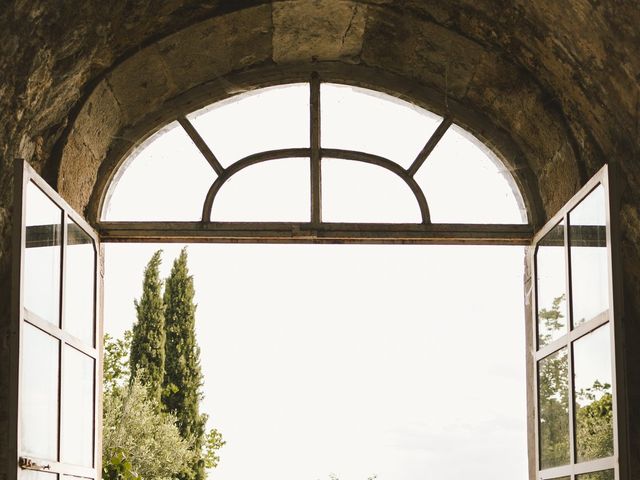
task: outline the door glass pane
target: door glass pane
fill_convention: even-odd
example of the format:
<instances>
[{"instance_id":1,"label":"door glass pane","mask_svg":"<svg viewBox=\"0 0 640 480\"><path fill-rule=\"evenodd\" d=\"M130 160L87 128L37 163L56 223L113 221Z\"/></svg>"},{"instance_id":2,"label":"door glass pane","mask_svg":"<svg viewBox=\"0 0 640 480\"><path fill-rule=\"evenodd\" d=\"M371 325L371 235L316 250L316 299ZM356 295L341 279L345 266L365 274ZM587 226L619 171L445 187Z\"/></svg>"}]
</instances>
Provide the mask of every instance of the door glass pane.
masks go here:
<instances>
[{"instance_id":1,"label":"door glass pane","mask_svg":"<svg viewBox=\"0 0 640 480\"><path fill-rule=\"evenodd\" d=\"M93 466L94 397L94 359L65 344L64 363L63 395L62 450L62 461L89 467Z\"/></svg>"},{"instance_id":2,"label":"door glass pane","mask_svg":"<svg viewBox=\"0 0 640 480\"><path fill-rule=\"evenodd\" d=\"M68 332L93 346L94 322L94 296L95 274L95 251L92 238L73 221L68 218L65 282L65 323L64 327Z\"/></svg>"},{"instance_id":3,"label":"door glass pane","mask_svg":"<svg viewBox=\"0 0 640 480\"><path fill-rule=\"evenodd\" d=\"M564 247L564 220L554 227L539 243L536 253L538 332L538 344L540 348L567 333L566 289L566 269Z\"/></svg>"},{"instance_id":4,"label":"door glass pane","mask_svg":"<svg viewBox=\"0 0 640 480\"><path fill-rule=\"evenodd\" d=\"M61 210L37 187L32 182L27 185L26 200L26 247L24 259L24 306L29 310L45 320L59 326L59 313L61 260Z\"/></svg>"},{"instance_id":5,"label":"door glass pane","mask_svg":"<svg viewBox=\"0 0 640 480\"><path fill-rule=\"evenodd\" d=\"M609 456L613 454L613 417L611 347L610 326L607 324L574 342L574 367L576 450L578 462L586 461Z\"/></svg>"},{"instance_id":6,"label":"door glass pane","mask_svg":"<svg viewBox=\"0 0 640 480\"><path fill-rule=\"evenodd\" d=\"M58 386L59 344L58 340L26 322L23 322L21 357L21 386L20 409L21 455L53 460L57 460L58 436Z\"/></svg>"},{"instance_id":7,"label":"door glass pane","mask_svg":"<svg viewBox=\"0 0 640 480\"><path fill-rule=\"evenodd\" d=\"M391 171L375 165L359 162L336 159L322 159L322 219L326 222L350 222L417 223L421 222L420 210L415 196L409 187L401 178Z\"/></svg>"},{"instance_id":8,"label":"door glass pane","mask_svg":"<svg viewBox=\"0 0 640 480\"><path fill-rule=\"evenodd\" d=\"M211 217L211 221L294 221L305 222L310 220L310 162L308 158L285 158L251 165L232 176L221 188L214 200Z\"/></svg>"},{"instance_id":9,"label":"door glass pane","mask_svg":"<svg viewBox=\"0 0 640 480\"><path fill-rule=\"evenodd\" d=\"M614 469L609 469L611 470L607 470L579 475L576 476L576 480L614 480Z\"/></svg>"},{"instance_id":10,"label":"door glass pane","mask_svg":"<svg viewBox=\"0 0 640 480\"><path fill-rule=\"evenodd\" d=\"M568 360L567 349L564 348L547 357L539 362L538 383L539 397L540 468L544 469L569 464L569 415Z\"/></svg>"},{"instance_id":11,"label":"door glass pane","mask_svg":"<svg viewBox=\"0 0 640 480\"><path fill-rule=\"evenodd\" d=\"M604 186L599 185L575 208L569 213L571 266L573 321L574 327L597 316L609 308L608 263L606 229L606 203Z\"/></svg>"},{"instance_id":12,"label":"door glass pane","mask_svg":"<svg viewBox=\"0 0 640 480\"><path fill-rule=\"evenodd\" d=\"M59 475L52 473L31 470L20 470L19 476L20 480L57 480Z\"/></svg>"}]
</instances>

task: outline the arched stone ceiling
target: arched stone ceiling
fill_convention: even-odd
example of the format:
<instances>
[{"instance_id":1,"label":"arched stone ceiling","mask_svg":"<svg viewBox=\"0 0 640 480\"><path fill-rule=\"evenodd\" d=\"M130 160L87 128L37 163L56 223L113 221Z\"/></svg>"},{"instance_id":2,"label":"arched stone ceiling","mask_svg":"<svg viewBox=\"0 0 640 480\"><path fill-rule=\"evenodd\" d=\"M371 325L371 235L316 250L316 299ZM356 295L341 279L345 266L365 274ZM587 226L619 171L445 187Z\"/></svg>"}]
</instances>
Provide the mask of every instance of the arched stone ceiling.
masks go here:
<instances>
[{"instance_id":1,"label":"arched stone ceiling","mask_svg":"<svg viewBox=\"0 0 640 480\"><path fill-rule=\"evenodd\" d=\"M159 113L164 105L179 105L179 93L189 87L203 96L207 91L196 83L211 80L211 73L234 84L258 82L250 73L272 71L272 81L312 67L312 56L322 65L339 65L346 78L412 98L441 112L449 108L474 132L497 147L510 162L531 172L544 214L549 215L571 195L586 178L605 162L618 163L623 174L621 216L626 318L635 320L640 309L640 166L638 159L640 124L640 10L637 0L362 0L308 0L273 2L261 0L148 0L113 1L91 0L4 0L0 15L0 274L0 320L8 319L10 238L13 179L12 160L17 157L30 161L76 208L85 209L112 143L135 141L132 125L147 104ZM210 42L208 51L216 57L189 58L178 55L172 44L189 29L198 42ZM129 63L142 49L151 48L147 67L163 74L147 76ZM6 422L6 373L0 372L0 427ZM640 449L639 414L634 411L630 421L634 452ZM624 327L628 339L640 338L640 322L629 320ZM640 348L628 357L631 380L640 362ZM635 455L631 479L640 477L639 456ZM140 121L149 128L163 118L150 116ZM634 384L629 401L640 402L640 389ZM0 341L0 365L7 365L7 351ZM0 446L6 445L6 428L0 428ZM225 92L225 82L207 93ZM180 67L189 70L187 77L176 76ZM0 465L9 451L0 447ZM0 337L7 323L0 321Z\"/></svg>"},{"instance_id":2,"label":"arched stone ceiling","mask_svg":"<svg viewBox=\"0 0 640 480\"><path fill-rule=\"evenodd\" d=\"M0 149L5 167L16 156L32 161L78 209L85 207L96 176L87 176L86 163L101 164L113 138L139 119L134 109L159 109L183 91L224 76L259 68L293 72L313 63L338 62L359 71L359 81L420 100L439 111L461 109L460 119L491 144L500 134L508 136L514 150L501 151L506 157L514 153L529 167L538 185L544 213L550 214L592 173L606 161L619 160L631 187L640 186L640 174L635 160L638 128L638 55L640 10L631 2L574 0L570 2L538 1L384 1L307 0L274 2L254 1L172 1L100 2L72 0L58 4L42 1L8 3L2 16L0 107L5 121L0 132ZM194 42L209 49L191 57L182 55L181 42ZM3 173L1 206L9 206L10 181ZM625 210L629 222L640 226L635 209ZM404 79L403 88L396 80L376 81L375 74ZM627 189L630 204L636 203L635 188ZM132 60L145 57L144 70Z\"/></svg>"}]
</instances>

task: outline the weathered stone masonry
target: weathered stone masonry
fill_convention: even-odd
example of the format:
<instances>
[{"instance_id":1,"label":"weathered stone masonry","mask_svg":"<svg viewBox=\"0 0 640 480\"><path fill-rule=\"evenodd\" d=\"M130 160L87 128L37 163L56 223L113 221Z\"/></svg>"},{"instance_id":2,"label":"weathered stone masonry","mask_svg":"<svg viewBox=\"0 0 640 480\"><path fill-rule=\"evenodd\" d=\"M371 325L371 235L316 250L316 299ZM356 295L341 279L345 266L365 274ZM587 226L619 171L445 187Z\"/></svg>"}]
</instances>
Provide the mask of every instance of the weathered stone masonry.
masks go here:
<instances>
[{"instance_id":1,"label":"weathered stone masonry","mask_svg":"<svg viewBox=\"0 0 640 480\"><path fill-rule=\"evenodd\" d=\"M13 186L12 159L26 158L76 208L95 221L104 188L123 153L177 111L186 110L244 89L305 78L314 69L326 78L374 88L398 95L440 113L447 113L495 149L512 168L538 225L551 215L604 163L616 163L622 174L622 203L620 211L625 298L625 321L630 405L640 405L640 373L638 313L640 309L640 162L638 158L640 125L640 8L635 0L569 1L538 0L368 1L306 0L272 2L239 0L201 2L189 0L111 2L66 0L62 2L8 0L0 12L0 302L0 466L7 462L7 335ZM635 453L632 478L640 478L640 408L631 409L632 448Z\"/></svg>"}]
</instances>

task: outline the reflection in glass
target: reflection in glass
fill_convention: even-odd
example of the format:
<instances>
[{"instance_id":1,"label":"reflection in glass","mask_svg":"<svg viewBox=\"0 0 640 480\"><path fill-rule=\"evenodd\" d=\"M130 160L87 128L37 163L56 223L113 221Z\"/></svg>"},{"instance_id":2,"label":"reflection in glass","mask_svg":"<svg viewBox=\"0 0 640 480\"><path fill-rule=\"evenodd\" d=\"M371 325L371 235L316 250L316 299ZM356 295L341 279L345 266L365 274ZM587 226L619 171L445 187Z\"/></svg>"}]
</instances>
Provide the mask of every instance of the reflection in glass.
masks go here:
<instances>
[{"instance_id":1,"label":"reflection in glass","mask_svg":"<svg viewBox=\"0 0 640 480\"><path fill-rule=\"evenodd\" d=\"M606 203L604 187L600 184L576 207L569 213L571 267L573 322L574 327L595 317L609 308L608 263L606 229Z\"/></svg>"},{"instance_id":2,"label":"reflection in glass","mask_svg":"<svg viewBox=\"0 0 640 480\"><path fill-rule=\"evenodd\" d=\"M203 204L207 193L216 176L215 172L191 139L178 122L172 122L149 138L133 152L119 169L116 177L111 183L102 215L104 219L116 221L196 221L201 220ZM140 194L143 187L145 194Z\"/></svg>"},{"instance_id":3,"label":"reflection in glass","mask_svg":"<svg viewBox=\"0 0 640 480\"><path fill-rule=\"evenodd\" d=\"M569 464L569 413L568 360L567 349L563 348L539 362L538 380L539 402L540 468L544 469Z\"/></svg>"},{"instance_id":4,"label":"reflection in glass","mask_svg":"<svg viewBox=\"0 0 640 480\"><path fill-rule=\"evenodd\" d=\"M321 88L321 121L322 147L361 151L382 156L398 163L404 167L408 168L441 122L442 118L412 104L379 92L351 86L322 83Z\"/></svg>"},{"instance_id":5,"label":"reflection in glass","mask_svg":"<svg viewBox=\"0 0 640 480\"><path fill-rule=\"evenodd\" d=\"M407 184L395 174L379 166L365 163L336 159L322 159L322 220L328 222L352 222L421 223L421 217L420 210L415 196Z\"/></svg>"},{"instance_id":6,"label":"reflection in glass","mask_svg":"<svg viewBox=\"0 0 640 480\"><path fill-rule=\"evenodd\" d=\"M610 326L607 324L574 342L574 366L576 453L578 462L586 461L609 456L613 454L613 415L612 392L612 374L610 338Z\"/></svg>"},{"instance_id":7,"label":"reflection in glass","mask_svg":"<svg viewBox=\"0 0 640 480\"><path fill-rule=\"evenodd\" d=\"M34 183L28 183L26 197L26 247L24 259L24 306L29 310L45 320L59 326L59 316L61 257L61 211Z\"/></svg>"},{"instance_id":8,"label":"reflection in glass","mask_svg":"<svg viewBox=\"0 0 640 480\"><path fill-rule=\"evenodd\" d=\"M609 469L611 470L607 470L579 475L576 476L576 480L614 480L614 469Z\"/></svg>"},{"instance_id":9,"label":"reflection in glass","mask_svg":"<svg viewBox=\"0 0 640 480\"><path fill-rule=\"evenodd\" d=\"M309 121L309 83L270 87L238 95L206 107L187 116L195 128L221 163L225 167L251 154L269 150L288 148L302 148L309 147L310 140Z\"/></svg>"},{"instance_id":10,"label":"reflection in glass","mask_svg":"<svg viewBox=\"0 0 640 480\"><path fill-rule=\"evenodd\" d=\"M211 221L294 221L305 222L310 220L310 162L308 158L285 158L251 165L232 176L222 187L214 200L211 217Z\"/></svg>"},{"instance_id":11,"label":"reflection in glass","mask_svg":"<svg viewBox=\"0 0 640 480\"><path fill-rule=\"evenodd\" d=\"M62 461L89 467L93 466L94 397L94 360L84 354L69 346L65 346L64 359L63 403L62 444Z\"/></svg>"},{"instance_id":12,"label":"reflection in glass","mask_svg":"<svg viewBox=\"0 0 640 480\"><path fill-rule=\"evenodd\" d=\"M536 255L537 314L538 320L538 347L544 346L567 333L566 280L565 274L566 270L564 248L564 220L551 230L538 244Z\"/></svg>"},{"instance_id":13,"label":"reflection in glass","mask_svg":"<svg viewBox=\"0 0 640 480\"><path fill-rule=\"evenodd\" d=\"M487 223L491 224L508 223L518 224L526 223L526 213L519 195L510 182L511 174L500 160L474 137L460 127L452 125L415 175L415 179L423 190L429 203L431 218L434 223Z\"/></svg>"},{"instance_id":14,"label":"reflection in glass","mask_svg":"<svg viewBox=\"0 0 640 480\"><path fill-rule=\"evenodd\" d=\"M68 218L65 283L65 301L64 305L65 313L65 330L93 347L94 317L95 252L92 238L73 221Z\"/></svg>"},{"instance_id":15,"label":"reflection in glass","mask_svg":"<svg viewBox=\"0 0 640 480\"><path fill-rule=\"evenodd\" d=\"M45 459L57 460L58 432L58 387L59 341L26 322L23 321L21 371L20 423L21 433L21 454L25 456L32 456Z\"/></svg>"}]
</instances>

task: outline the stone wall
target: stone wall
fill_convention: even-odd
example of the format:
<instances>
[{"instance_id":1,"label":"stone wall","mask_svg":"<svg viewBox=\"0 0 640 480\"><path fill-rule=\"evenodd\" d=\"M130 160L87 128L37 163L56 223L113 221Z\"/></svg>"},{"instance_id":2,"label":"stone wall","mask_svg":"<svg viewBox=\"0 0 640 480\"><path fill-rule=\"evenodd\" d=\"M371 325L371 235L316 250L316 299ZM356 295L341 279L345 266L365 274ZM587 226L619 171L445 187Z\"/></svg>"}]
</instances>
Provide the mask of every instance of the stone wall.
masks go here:
<instances>
[{"instance_id":1,"label":"stone wall","mask_svg":"<svg viewBox=\"0 0 640 480\"><path fill-rule=\"evenodd\" d=\"M498 151L520 179L539 221L554 212L606 161L620 166L622 203L620 207L628 378L632 405L640 405L640 359L638 355L640 295L640 165L638 161L640 46L640 10L633 0L510 1L472 0L341 1L337 0L257 1L138 0L131 2L9 0L0 13L0 171L0 465L7 464L7 345L13 183L12 162L15 157L27 159L72 205L95 219L100 194L121 153L166 119L163 112L246 88L293 79L315 68L334 78L388 91L442 113L446 112ZM634 455L633 478L640 478L640 410L631 410Z\"/></svg>"}]
</instances>

